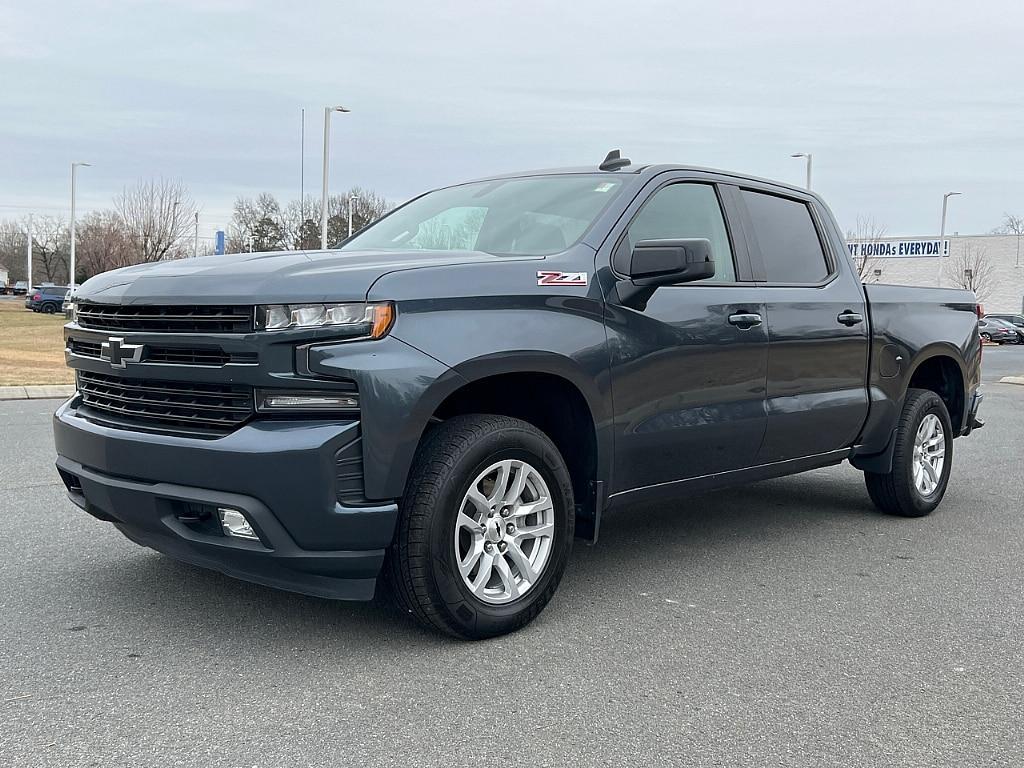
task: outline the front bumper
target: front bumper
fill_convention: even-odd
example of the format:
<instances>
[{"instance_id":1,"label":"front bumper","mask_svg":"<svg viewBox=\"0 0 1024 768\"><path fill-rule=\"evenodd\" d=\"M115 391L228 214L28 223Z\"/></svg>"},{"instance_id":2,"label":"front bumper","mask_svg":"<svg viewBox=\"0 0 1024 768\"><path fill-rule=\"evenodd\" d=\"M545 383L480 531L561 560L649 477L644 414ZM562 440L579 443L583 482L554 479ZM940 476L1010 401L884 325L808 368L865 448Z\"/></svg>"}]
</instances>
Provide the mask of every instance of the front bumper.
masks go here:
<instances>
[{"instance_id":1,"label":"front bumper","mask_svg":"<svg viewBox=\"0 0 1024 768\"><path fill-rule=\"evenodd\" d=\"M359 439L359 421L253 421L226 436L214 440L133 432L93 423L76 413L77 397L58 408L54 418L57 465L72 501L96 517L114 523L128 538L176 558L254 582L317 596L340 599L369 599L397 520L397 503L375 503L359 506L340 505L336 497L337 452ZM196 510L215 510L218 506L242 510L261 538L258 542L224 536L216 523L196 521Z\"/></svg>"}]
</instances>

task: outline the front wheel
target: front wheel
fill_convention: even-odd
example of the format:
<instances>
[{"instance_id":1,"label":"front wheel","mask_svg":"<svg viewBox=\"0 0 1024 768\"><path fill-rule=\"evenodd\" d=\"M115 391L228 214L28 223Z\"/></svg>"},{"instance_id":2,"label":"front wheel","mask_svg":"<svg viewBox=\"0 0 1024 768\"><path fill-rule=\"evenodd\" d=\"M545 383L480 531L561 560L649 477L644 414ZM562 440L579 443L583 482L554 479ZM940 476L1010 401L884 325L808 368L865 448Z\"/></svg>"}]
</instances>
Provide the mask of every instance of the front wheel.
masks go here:
<instances>
[{"instance_id":1,"label":"front wheel","mask_svg":"<svg viewBox=\"0 0 1024 768\"><path fill-rule=\"evenodd\" d=\"M928 390L909 389L897 426L891 472L883 473L864 472L868 492L876 507L887 513L908 517L926 516L940 504L947 487L952 463L953 433L949 415L944 402L936 393Z\"/></svg>"},{"instance_id":2,"label":"front wheel","mask_svg":"<svg viewBox=\"0 0 1024 768\"><path fill-rule=\"evenodd\" d=\"M546 435L525 421L498 415L467 415L454 417L434 428L419 448L400 508L399 528L388 554L387 576L399 605L426 626L469 640L490 637L517 630L537 616L554 594L566 566L574 531L574 505L570 476L558 449Z\"/></svg>"}]
</instances>

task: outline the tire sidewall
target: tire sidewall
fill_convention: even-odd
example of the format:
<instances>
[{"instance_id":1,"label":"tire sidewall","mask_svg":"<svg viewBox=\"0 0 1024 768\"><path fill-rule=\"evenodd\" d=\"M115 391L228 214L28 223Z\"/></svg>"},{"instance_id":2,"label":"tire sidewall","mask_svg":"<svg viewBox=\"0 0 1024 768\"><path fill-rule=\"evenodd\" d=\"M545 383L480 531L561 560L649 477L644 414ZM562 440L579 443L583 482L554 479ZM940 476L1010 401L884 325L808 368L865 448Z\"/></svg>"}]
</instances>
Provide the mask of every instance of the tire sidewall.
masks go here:
<instances>
[{"instance_id":1,"label":"tire sidewall","mask_svg":"<svg viewBox=\"0 0 1024 768\"><path fill-rule=\"evenodd\" d=\"M452 621L467 634L474 636L490 636L508 632L529 620L534 606L546 604L564 571L572 544L574 512L571 481L563 460L554 447L542 436L518 429L502 429L466 448L457 458L452 471L444 481L431 517L429 536L431 581ZM454 539L456 520L461 504L470 485L487 467L503 459L516 459L528 462L541 474L551 494L555 512L555 526L551 552L541 579L521 598L505 604L488 604L476 598L465 584L458 570Z\"/></svg>"},{"instance_id":2,"label":"tire sidewall","mask_svg":"<svg viewBox=\"0 0 1024 768\"><path fill-rule=\"evenodd\" d=\"M953 451L953 432L950 418L944 403L938 396L934 394L920 402L912 422L913 426L906 437L904 445L903 479L912 507L921 514L926 514L936 508L943 498L947 487L952 467ZM913 453L917 432L925 417L931 413L937 416L943 429L945 450L943 466L936 489L928 496L922 496L916 487L913 477Z\"/></svg>"}]
</instances>

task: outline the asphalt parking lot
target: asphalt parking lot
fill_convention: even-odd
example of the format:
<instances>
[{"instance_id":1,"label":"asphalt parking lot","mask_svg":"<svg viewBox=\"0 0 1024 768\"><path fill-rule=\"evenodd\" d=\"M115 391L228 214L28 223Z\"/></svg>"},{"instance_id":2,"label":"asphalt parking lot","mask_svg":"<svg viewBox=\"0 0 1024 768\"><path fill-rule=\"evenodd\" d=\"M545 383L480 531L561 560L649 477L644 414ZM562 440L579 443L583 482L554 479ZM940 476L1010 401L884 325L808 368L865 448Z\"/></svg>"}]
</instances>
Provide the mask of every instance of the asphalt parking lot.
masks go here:
<instances>
[{"instance_id":1,"label":"asphalt parking lot","mask_svg":"<svg viewBox=\"0 0 1024 768\"><path fill-rule=\"evenodd\" d=\"M513 636L476 644L448 640L421 630L385 604L333 603L252 586L141 549L67 502L54 470L49 420L55 401L0 402L0 765L13 766L569 765L802 766L845 765L1020 765L1024 751L1024 449L1024 387L995 383L999 376L1024 373L1024 347L985 351L986 429L955 444L955 464L946 502L929 519L907 520L881 516L871 507L859 473L846 465L701 497L679 504L636 508L608 516L597 548L577 547L561 589L539 620Z\"/></svg>"}]
</instances>

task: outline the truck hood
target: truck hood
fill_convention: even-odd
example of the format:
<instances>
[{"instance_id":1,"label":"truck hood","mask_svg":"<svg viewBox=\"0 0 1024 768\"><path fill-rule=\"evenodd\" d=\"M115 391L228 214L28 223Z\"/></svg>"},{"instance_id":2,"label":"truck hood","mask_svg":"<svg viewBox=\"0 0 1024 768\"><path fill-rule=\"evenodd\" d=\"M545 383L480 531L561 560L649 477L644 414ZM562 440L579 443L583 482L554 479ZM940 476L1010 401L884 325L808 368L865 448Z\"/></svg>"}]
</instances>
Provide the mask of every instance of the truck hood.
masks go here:
<instances>
[{"instance_id":1,"label":"truck hood","mask_svg":"<svg viewBox=\"0 0 1024 768\"><path fill-rule=\"evenodd\" d=\"M517 260L522 257L497 256L475 251L410 251L398 252L329 250L325 251L294 251L230 254L159 262L122 268L98 275L86 281L76 291L76 299L107 303L130 304L175 304L204 303L233 304L349 301L364 300L371 285L383 275L401 270L498 261Z\"/></svg>"}]
</instances>

